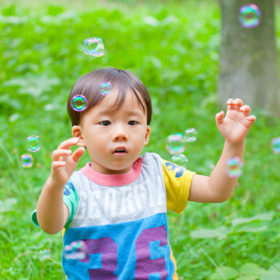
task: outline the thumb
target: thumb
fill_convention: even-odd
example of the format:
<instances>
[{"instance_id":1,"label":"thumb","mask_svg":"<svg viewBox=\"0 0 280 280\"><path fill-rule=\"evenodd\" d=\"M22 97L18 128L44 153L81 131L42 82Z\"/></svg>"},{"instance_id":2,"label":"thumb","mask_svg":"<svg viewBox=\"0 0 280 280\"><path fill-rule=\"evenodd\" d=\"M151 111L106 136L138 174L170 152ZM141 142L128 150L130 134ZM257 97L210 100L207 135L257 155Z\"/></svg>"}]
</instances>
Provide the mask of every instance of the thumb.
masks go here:
<instances>
[{"instance_id":1,"label":"thumb","mask_svg":"<svg viewBox=\"0 0 280 280\"><path fill-rule=\"evenodd\" d=\"M222 112L217 113L215 117L216 121L216 125L218 126L222 124L223 122L224 115L224 111L220 111Z\"/></svg>"}]
</instances>

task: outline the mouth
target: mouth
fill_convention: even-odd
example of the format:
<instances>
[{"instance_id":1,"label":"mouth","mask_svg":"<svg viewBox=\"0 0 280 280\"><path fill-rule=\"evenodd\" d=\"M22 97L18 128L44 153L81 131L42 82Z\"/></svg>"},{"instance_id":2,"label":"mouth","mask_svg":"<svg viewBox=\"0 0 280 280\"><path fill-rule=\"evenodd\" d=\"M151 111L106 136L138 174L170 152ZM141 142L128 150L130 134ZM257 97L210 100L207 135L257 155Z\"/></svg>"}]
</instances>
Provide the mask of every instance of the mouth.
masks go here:
<instances>
[{"instance_id":1,"label":"mouth","mask_svg":"<svg viewBox=\"0 0 280 280\"><path fill-rule=\"evenodd\" d=\"M119 156L123 156L127 154L127 152L128 152L126 147L118 147L114 149L113 154L114 155Z\"/></svg>"}]
</instances>

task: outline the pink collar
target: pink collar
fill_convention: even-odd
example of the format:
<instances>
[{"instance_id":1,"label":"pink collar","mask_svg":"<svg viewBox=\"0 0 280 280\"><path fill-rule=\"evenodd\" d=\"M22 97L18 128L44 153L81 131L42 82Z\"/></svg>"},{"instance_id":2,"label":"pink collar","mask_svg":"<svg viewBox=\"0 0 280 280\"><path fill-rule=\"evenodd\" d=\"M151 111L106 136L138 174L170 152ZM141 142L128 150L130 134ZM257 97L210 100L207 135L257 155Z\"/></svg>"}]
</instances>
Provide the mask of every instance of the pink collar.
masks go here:
<instances>
[{"instance_id":1,"label":"pink collar","mask_svg":"<svg viewBox=\"0 0 280 280\"><path fill-rule=\"evenodd\" d=\"M97 184L104 186L119 186L129 184L136 180L139 176L141 171L142 164L142 160L140 156L133 164L131 169L126 173L122 174L105 174L99 173L92 169L91 167L91 163L89 161L84 167L80 169L80 172L90 180Z\"/></svg>"}]
</instances>

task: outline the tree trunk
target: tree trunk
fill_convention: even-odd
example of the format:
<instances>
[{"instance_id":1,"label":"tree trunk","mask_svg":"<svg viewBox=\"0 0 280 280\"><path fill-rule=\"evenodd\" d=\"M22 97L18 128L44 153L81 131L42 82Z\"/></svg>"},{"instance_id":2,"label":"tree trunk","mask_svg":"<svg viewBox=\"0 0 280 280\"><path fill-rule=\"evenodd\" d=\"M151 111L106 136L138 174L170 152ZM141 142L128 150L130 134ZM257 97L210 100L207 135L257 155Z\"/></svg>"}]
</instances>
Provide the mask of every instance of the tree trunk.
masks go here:
<instances>
[{"instance_id":1,"label":"tree trunk","mask_svg":"<svg viewBox=\"0 0 280 280\"><path fill-rule=\"evenodd\" d=\"M280 96L278 72L278 58L277 54L276 41L274 17L274 0L257 0L250 2L243 0L220 0L222 19L222 38L220 52L220 73L218 91L219 101L220 105L225 106L225 103L228 98L241 98L247 104L254 108L258 107L271 112L276 115L280 116ZM253 28L244 28L239 21L240 7L250 3L257 5L261 11L260 24Z\"/></svg>"}]
</instances>

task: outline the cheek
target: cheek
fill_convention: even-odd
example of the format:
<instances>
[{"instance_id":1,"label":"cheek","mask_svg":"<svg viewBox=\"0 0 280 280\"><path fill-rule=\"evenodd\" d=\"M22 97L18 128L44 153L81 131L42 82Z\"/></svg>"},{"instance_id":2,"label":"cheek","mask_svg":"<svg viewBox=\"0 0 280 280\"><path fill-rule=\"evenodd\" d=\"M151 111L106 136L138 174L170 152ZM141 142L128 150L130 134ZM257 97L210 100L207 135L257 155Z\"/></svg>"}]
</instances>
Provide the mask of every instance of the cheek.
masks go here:
<instances>
[{"instance_id":1,"label":"cheek","mask_svg":"<svg viewBox=\"0 0 280 280\"><path fill-rule=\"evenodd\" d=\"M142 133L141 137L138 137L135 141L137 144L137 146L142 147L142 146L147 144L148 142L148 138L147 138L145 133L142 132L141 135ZM139 133L138 135L140 136Z\"/></svg>"},{"instance_id":2,"label":"cheek","mask_svg":"<svg viewBox=\"0 0 280 280\"><path fill-rule=\"evenodd\" d=\"M87 132L87 133L84 134L84 141L87 147L91 149L96 146L98 146L101 141L102 140L98 140L98 136L95 136L99 134L96 134Z\"/></svg>"}]
</instances>

